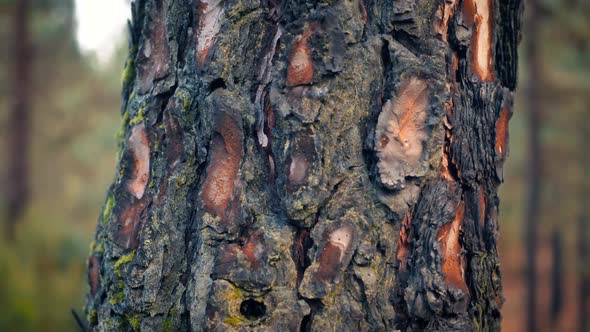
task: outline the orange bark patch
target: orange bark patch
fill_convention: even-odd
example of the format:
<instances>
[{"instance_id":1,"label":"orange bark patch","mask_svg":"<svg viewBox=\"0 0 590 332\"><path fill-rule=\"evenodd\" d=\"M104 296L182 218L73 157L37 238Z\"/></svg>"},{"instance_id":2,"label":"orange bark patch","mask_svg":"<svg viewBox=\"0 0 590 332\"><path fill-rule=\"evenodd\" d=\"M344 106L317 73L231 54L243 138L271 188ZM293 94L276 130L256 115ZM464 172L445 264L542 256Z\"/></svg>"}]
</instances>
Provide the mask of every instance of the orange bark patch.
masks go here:
<instances>
[{"instance_id":1,"label":"orange bark patch","mask_svg":"<svg viewBox=\"0 0 590 332\"><path fill-rule=\"evenodd\" d=\"M480 225L482 230L485 224L486 204L486 200L485 193L483 187L480 187L479 192L479 213Z\"/></svg>"},{"instance_id":2,"label":"orange bark patch","mask_svg":"<svg viewBox=\"0 0 590 332\"><path fill-rule=\"evenodd\" d=\"M290 55L287 71L287 86L293 86L312 83L314 71L312 56L308 46L308 41L315 30L315 27L311 27L306 32L301 35L297 36L295 44Z\"/></svg>"},{"instance_id":3,"label":"orange bark patch","mask_svg":"<svg viewBox=\"0 0 590 332\"><path fill-rule=\"evenodd\" d=\"M97 292L100 286L99 281L99 267L98 260L96 256L91 256L88 260L88 280L90 287L92 296L96 295Z\"/></svg>"},{"instance_id":4,"label":"orange bark patch","mask_svg":"<svg viewBox=\"0 0 590 332\"><path fill-rule=\"evenodd\" d=\"M495 150L497 155L501 158L505 157L507 148L508 136L508 132L510 116L510 105L505 104L501 112L496 124L496 133Z\"/></svg>"},{"instance_id":5,"label":"orange bark patch","mask_svg":"<svg viewBox=\"0 0 590 332\"><path fill-rule=\"evenodd\" d=\"M262 243L261 244L260 234L254 234L247 239L247 241L242 248L242 251L248 261L252 267L257 267L260 257L264 250Z\"/></svg>"},{"instance_id":6,"label":"orange bark patch","mask_svg":"<svg viewBox=\"0 0 590 332\"><path fill-rule=\"evenodd\" d=\"M403 272L407 271L407 257L410 251L410 240L409 235L412 216L411 212L407 212L402 221L400 231L400 235L398 241L397 255L397 259L399 263L399 271Z\"/></svg>"},{"instance_id":7,"label":"orange bark patch","mask_svg":"<svg viewBox=\"0 0 590 332\"><path fill-rule=\"evenodd\" d=\"M482 81L489 81L493 79L492 52L492 5L491 0L465 0L463 3L463 16L466 24L471 26L475 23L474 34L472 38L472 66L474 71Z\"/></svg>"},{"instance_id":8,"label":"orange bark patch","mask_svg":"<svg viewBox=\"0 0 590 332\"><path fill-rule=\"evenodd\" d=\"M202 199L205 210L218 216L224 221L227 217L227 210L234 192L235 184L241 161L242 147L242 131L238 124L229 114L222 112L216 122L216 131L211 143L211 159L206 171L207 175L203 186Z\"/></svg>"},{"instance_id":9,"label":"orange bark patch","mask_svg":"<svg viewBox=\"0 0 590 332\"><path fill-rule=\"evenodd\" d=\"M464 290L466 293L468 290L464 278L464 274L463 259L461 255L461 247L459 241L459 237L460 229L464 214L465 209L463 201L458 206L454 220L451 222L443 225L437 233L437 238L440 244L442 259L442 270L445 277L445 282L449 285Z\"/></svg>"},{"instance_id":10,"label":"orange bark patch","mask_svg":"<svg viewBox=\"0 0 590 332\"><path fill-rule=\"evenodd\" d=\"M197 1L198 25L196 36L196 52L197 62L199 66L203 66L205 63L210 49L213 45L215 39L221 27L222 19L224 13L224 9L221 0L202 0Z\"/></svg>"},{"instance_id":11,"label":"orange bark patch","mask_svg":"<svg viewBox=\"0 0 590 332\"><path fill-rule=\"evenodd\" d=\"M138 199L142 198L144 194L149 175L150 161L148 137L144 125L141 124L134 127L128 141L128 145L133 159L133 167L131 177L127 182L127 190Z\"/></svg>"},{"instance_id":12,"label":"orange bark patch","mask_svg":"<svg viewBox=\"0 0 590 332\"><path fill-rule=\"evenodd\" d=\"M318 263L319 267L316 276L319 280L326 281L332 281L337 275L345 254L349 248L352 241L353 232L351 226L345 225L331 232L329 236L329 239L318 259Z\"/></svg>"}]
</instances>

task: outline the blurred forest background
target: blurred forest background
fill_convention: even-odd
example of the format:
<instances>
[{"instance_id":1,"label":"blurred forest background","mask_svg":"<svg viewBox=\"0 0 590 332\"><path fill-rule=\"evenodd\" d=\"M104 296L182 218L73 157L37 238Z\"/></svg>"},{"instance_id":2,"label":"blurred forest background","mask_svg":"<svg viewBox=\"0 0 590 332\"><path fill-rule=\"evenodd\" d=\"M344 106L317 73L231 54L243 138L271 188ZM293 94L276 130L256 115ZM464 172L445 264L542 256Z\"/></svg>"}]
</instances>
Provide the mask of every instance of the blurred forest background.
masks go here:
<instances>
[{"instance_id":1,"label":"blurred forest background","mask_svg":"<svg viewBox=\"0 0 590 332\"><path fill-rule=\"evenodd\" d=\"M103 3L97 0L0 0L0 134L0 222L0 331L78 331L70 309L81 312L83 295L87 291L85 268L96 220L115 172L117 135L120 125L120 79L126 54L126 32L123 28L110 46L114 51L108 56L82 51L76 33L79 24L74 5L87 1ZM504 331L522 331L526 327L527 286L532 284L536 290L536 320L539 331L588 331L588 302L590 271L589 241L590 207L590 36L590 0L538 0L536 8L528 5L525 21L529 28L521 43L520 78L514 115L510 124L510 156L505 167L505 184L501 187L500 246L504 284ZM526 274L526 243L533 243L529 251L537 264L535 273ZM112 24L108 17L101 23L102 29Z\"/></svg>"}]
</instances>

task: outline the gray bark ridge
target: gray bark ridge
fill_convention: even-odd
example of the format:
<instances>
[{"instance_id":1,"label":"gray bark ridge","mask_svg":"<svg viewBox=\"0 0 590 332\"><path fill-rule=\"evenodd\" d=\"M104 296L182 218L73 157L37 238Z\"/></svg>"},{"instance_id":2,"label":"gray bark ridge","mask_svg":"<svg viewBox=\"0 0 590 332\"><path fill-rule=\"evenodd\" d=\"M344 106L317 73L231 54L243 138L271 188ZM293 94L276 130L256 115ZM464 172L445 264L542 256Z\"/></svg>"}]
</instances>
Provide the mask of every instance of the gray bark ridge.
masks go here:
<instances>
[{"instance_id":1,"label":"gray bark ridge","mask_svg":"<svg viewBox=\"0 0 590 332\"><path fill-rule=\"evenodd\" d=\"M499 328L500 286L497 252L497 188L506 151L507 122L510 116L516 56L513 35L518 29L518 2L507 23L499 15L499 4L490 2L490 16L484 13L479 0L474 7L456 2L306 1L137 0L133 3L129 55L123 77L122 128L118 171L99 220L88 267L90 290L86 298L86 313L91 330L162 331L319 331L324 330L355 331L495 329ZM482 56L497 60L482 64Z\"/></svg>"}]
</instances>

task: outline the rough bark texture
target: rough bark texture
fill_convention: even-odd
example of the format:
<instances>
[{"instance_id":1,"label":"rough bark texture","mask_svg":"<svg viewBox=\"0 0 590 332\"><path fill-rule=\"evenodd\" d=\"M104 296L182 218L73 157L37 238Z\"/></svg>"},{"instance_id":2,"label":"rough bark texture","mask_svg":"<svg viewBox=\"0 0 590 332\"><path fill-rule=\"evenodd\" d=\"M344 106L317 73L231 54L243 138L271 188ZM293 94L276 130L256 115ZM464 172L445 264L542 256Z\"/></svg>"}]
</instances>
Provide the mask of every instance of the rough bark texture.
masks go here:
<instances>
[{"instance_id":1,"label":"rough bark texture","mask_svg":"<svg viewBox=\"0 0 590 332\"><path fill-rule=\"evenodd\" d=\"M119 169L100 218L89 262L89 291L86 308L90 328L97 330L190 331L260 330L345 330L496 330L500 327L501 286L496 247L498 204L496 189L502 179L502 164L507 152L507 130L516 78L516 46L519 28L520 2L432 1L219 1L142 0L134 2L129 59L123 77L123 120Z\"/></svg>"}]
</instances>

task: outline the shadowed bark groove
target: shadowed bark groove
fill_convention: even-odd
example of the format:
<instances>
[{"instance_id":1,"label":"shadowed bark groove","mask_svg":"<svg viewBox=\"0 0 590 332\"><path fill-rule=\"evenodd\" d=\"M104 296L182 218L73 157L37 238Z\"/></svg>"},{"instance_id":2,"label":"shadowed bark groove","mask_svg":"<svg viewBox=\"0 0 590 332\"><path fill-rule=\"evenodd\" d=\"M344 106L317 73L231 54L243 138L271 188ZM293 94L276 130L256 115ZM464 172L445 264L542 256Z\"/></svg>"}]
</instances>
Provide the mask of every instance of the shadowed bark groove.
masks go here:
<instances>
[{"instance_id":1,"label":"shadowed bark groove","mask_svg":"<svg viewBox=\"0 0 590 332\"><path fill-rule=\"evenodd\" d=\"M505 23L497 1L451 1L431 2L355 0L347 1L136 0L133 4L130 51L124 76L120 162L101 215L89 262L88 277L91 288L85 300L88 323L92 330L166 331L187 330L360 331L419 330L498 330L500 322L501 288L496 247L498 200L496 190L502 179L502 163L507 153L508 121L511 116L513 80L516 58L510 33L518 34L519 2L512 3L515 11Z\"/></svg>"}]
</instances>

